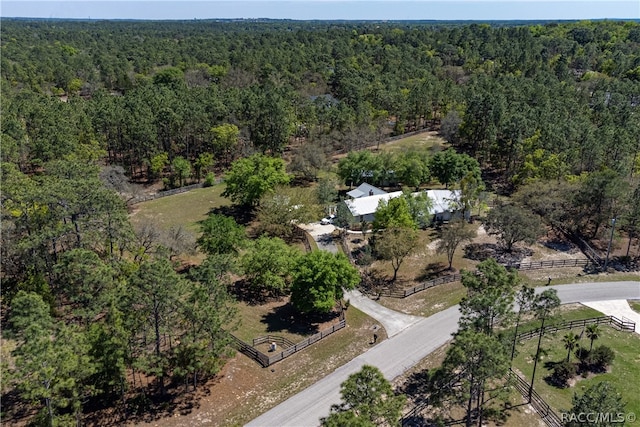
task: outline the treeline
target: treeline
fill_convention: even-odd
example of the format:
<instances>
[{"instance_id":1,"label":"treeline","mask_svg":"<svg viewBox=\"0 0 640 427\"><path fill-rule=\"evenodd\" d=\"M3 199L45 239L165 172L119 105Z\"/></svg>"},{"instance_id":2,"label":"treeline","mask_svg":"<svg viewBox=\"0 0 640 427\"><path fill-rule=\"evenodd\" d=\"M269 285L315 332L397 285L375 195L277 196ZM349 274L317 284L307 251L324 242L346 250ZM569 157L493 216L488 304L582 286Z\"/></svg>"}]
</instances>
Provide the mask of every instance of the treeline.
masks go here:
<instances>
[{"instance_id":1,"label":"treeline","mask_svg":"<svg viewBox=\"0 0 640 427\"><path fill-rule=\"evenodd\" d=\"M528 26L494 27L484 24L441 26L400 23L374 24L270 22L78 22L3 20L2 32L3 122L3 160L15 163L25 172L69 152L79 143L93 143L107 152L109 162L123 165L131 176L155 176L151 168L153 156L167 154L161 169L169 169L174 157L187 158L194 174L201 154L212 153L218 166L225 167L233 157L254 150L280 154L294 137L319 149L321 156L338 150L347 151L381 140L390 132L398 133L442 124L450 141L476 156L482 165L504 172L504 178L515 185L540 173L540 164L554 166L547 175L575 174L608 168L628 176L638 165L640 119L633 113L640 102L640 25L634 22L583 22ZM51 94L68 94L69 103L59 103ZM315 156L319 151L307 149L302 155ZM220 127L238 131L219 134Z\"/></svg>"}]
</instances>

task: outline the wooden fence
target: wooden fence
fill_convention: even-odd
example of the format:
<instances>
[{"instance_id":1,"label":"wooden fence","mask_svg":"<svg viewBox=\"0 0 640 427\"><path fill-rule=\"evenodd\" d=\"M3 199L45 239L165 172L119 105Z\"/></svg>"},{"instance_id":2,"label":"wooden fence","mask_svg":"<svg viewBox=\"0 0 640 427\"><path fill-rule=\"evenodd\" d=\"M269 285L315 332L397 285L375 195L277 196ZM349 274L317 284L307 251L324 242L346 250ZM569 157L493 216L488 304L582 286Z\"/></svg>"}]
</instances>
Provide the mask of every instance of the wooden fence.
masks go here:
<instances>
[{"instance_id":1,"label":"wooden fence","mask_svg":"<svg viewBox=\"0 0 640 427\"><path fill-rule=\"evenodd\" d=\"M323 330L304 340L296 344L284 338L273 335L269 335L257 338L253 340L253 346L232 335L232 346L242 353L255 360L263 367L267 367L323 339L346 326L346 319L343 311L341 313L339 322L331 327ZM278 343L282 346L288 346L281 351L272 355L265 354L255 348L254 346L265 342L274 342Z\"/></svg>"},{"instance_id":2,"label":"wooden fence","mask_svg":"<svg viewBox=\"0 0 640 427\"><path fill-rule=\"evenodd\" d=\"M546 424L550 427L564 427L561 419L536 391L531 389L531 400L529 402ZM420 426L425 425L425 421L420 415L421 412L428 408L432 401L428 397L425 401L417 405L402 418L402 426L407 427ZM507 377L508 383L514 386L522 395L525 399L529 400L529 385L524 378L510 368ZM458 374L456 377L442 388L450 388L459 380L462 374Z\"/></svg>"},{"instance_id":3,"label":"wooden fence","mask_svg":"<svg viewBox=\"0 0 640 427\"><path fill-rule=\"evenodd\" d=\"M560 260L552 260L538 261L510 264L503 264L506 268L510 268L518 270L528 270L552 268L573 267L585 267L591 264L591 261L586 259L562 259ZM462 274L455 274L451 275L443 276L422 283L414 287L406 289L386 289L381 291L381 295L396 298L405 298L418 292L443 284L455 282L459 282L462 278Z\"/></svg>"},{"instance_id":4,"label":"wooden fence","mask_svg":"<svg viewBox=\"0 0 640 427\"><path fill-rule=\"evenodd\" d=\"M266 335L253 339L253 345L254 347L260 344L269 343L275 343L281 346L288 347L294 346L296 344L286 338L276 335Z\"/></svg>"},{"instance_id":5,"label":"wooden fence","mask_svg":"<svg viewBox=\"0 0 640 427\"><path fill-rule=\"evenodd\" d=\"M197 183L194 184L173 189L160 191L154 194L150 194L135 197L126 203L129 205L132 205L164 197L182 193L187 192L194 189L203 188L205 183ZM221 183L224 180L221 178L215 178L214 185Z\"/></svg>"},{"instance_id":6,"label":"wooden fence","mask_svg":"<svg viewBox=\"0 0 640 427\"><path fill-rule=\"evenodd\" d=\"M582 328L592 324L604 324L609 325L619 330L632 332L635 331L635 323L628 320L622 320L612 316L601 316L592 318L568 321L555 325L545 326L543 333L551 333L563 330L569 330L575 328ZM517 337L518 340L527 340L537 336L541 333L539 328L533 330L520 333Z\"/></svg>"},{"instance_id":7,"label":"wooden fence","mask_svg":"<svg viewBox=\"0 0 640 427\"><path fill-rule=\"evenodd\" d=\"M165 191L161 191L154 194L145 195L136 197L127 204L132 205L164 197L182 193L187 192L191 190L203 187L203 183L192 184L194 185L185 186Z\"/></svg>"},{"instance_id":8,"label":"wooden fence","mask_svg":"<svg viewBox=\"0 0 640 427\"><path fill-rule=\"evenodd\" d=\"M563 427L564 425L559 415L553 411L553 410L536 391L532 389L531 392L531 399L528 403L535 409L545 423L550 427ZM508 375L509 380L525 399L529 399L530 384L527 383L523 377L522 377L510 368Z\"/></svg>"},{"instance_id":9,"label":"wooden fence","mask_svg":"<svg viewBox=\"0 0 640 427\"><path fill-rule=\"evenodd\" d=\"M263 368L269 366L269 357L264 354L250 345L232 335L231 334L232 341L231 346L240 352L246 355L252 359L257 361Z\"/></svg>"},{"instance_id":10,"label":"wooden fence","mask_svg":"<svg viewBox=\"0 0 640 427\"><path fill-rule=\"evenodd\" d=\"M590 261L586 259L563 259L559 260L552 260L536 261L520 263L509 264L505 264L505 268L513 268L519 270L530 270L550 268L573 267L585 267L590 264Z\"/></svg>"}]
</instances>

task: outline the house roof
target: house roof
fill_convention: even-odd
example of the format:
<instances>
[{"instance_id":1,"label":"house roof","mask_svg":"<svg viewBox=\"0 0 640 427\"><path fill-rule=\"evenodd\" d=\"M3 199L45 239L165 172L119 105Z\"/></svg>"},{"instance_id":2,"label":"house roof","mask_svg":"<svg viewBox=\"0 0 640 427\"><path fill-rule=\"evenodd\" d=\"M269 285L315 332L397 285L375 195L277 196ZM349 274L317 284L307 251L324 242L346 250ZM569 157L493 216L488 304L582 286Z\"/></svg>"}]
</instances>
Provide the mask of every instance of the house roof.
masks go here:
<instances>
[{"instance_id":1,"label":"house roof","mask_svg":"<svg viewBox=\"0 0 640 427\"><path fill-rule=\"evenodd\" d=\"M453 203L454 205L458 199L459 201L460 194L460 190L428 190L426 193L432 201L432 207L430 211L432 215L446 212L456 210L451 208Z\"/></svg>"},{"instance_id":2,"label":"house roof","mask_svg":"<svg viewBox=\"0 0 640 427\"><path fill-rule=\"evenodd\" d=\"M396 191L396 192L366 196L349 200L345 200L345 203L354 217L376 213L377 208L380 200L389 200L402 195L402 191ZM459 190L452 191L448 190L430 190L425 191L432 201L432 207L430 211L432 215L446 212L452 210L451 204L459 198ZM416 195L421 193L412 193Z\"/></svg>"},{"instance_id":3,"label":"house roof","mask_svg":"<svg viewBox=\"0 0 640 427\"><path fill-rule=\"evenodd\" d=\"M402 191L395 192L362 197L351 200L345 200L345 203L354 217L371 214L375 212L378 206L380 200L388 200L402 195Z\"/></svg>"},{"instance_id":4,"label":"house roof","mask_svg":"<svg viewBox=\"0 0 640 427\"><path fill-rule=\"evenodd\" d=\"M387 192L378 188L367 183L361 183L358 187L351 191L347 192L347 195L353 198L360 198L366 196L374 195L387 194Z\"/></svg>"}]
</instances>

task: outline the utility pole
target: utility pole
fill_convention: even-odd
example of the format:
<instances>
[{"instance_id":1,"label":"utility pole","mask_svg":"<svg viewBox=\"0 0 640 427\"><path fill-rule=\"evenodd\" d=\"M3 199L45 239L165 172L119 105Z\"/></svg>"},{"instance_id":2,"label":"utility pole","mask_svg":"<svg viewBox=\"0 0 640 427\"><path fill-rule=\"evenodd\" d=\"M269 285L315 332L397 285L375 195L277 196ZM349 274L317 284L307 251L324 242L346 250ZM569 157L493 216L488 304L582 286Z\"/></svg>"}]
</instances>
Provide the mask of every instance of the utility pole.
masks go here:
<instances>
[{"instance_id":1,"label":"utility pole","mask_svg":"<svg viewBox=\"0 0 640 427\"><path fill-rule=\"evenodd\" d=\"M616 222L616 218L612 218L611 223L611 233L607 251L604 267L604 271L606 272L607 270L612 243L615 227Z\"/></svg>"},{"instance_id":2,"label":"utility pole","mask_svg":"<svg viewBox=\"0 0 640 427\"><path fill-rule=\"evenodd\" d=\"M546 318L546 314L542 319L542 323L540 329L537 347L532 375L531 383L528 392L528 403L531 403L534 383L535 375L539 357L540 353L540 349L541 341L544 331L544 325Z\"/></svg>"}]
</instances>

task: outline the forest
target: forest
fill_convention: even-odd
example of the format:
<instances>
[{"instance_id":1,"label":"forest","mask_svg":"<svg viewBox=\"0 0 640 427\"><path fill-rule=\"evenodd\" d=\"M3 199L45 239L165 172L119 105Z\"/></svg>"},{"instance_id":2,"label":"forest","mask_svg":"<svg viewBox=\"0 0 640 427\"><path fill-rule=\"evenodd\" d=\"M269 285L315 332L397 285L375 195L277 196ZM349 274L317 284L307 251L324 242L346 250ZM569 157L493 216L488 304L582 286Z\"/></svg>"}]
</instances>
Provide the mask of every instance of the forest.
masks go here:
<instances>
[{"instance_id":1,"label":"forest","mask_svg":"<svg viewBox=\"0 0 640 427\"><path fill-rule=\"evenodd\" d=\"M137 375L156 378L158 395L164 394L169 380L192 387L219 372L229 354L229 339L222 327L234 323L234 308L224 280L237 247L205 250L207 235L199 240L200 249L209 255L204 264L179 272L174 259L183 251L179 234L163 235L131 226L127 206L137 198L137 187L158 184L165 190L230 175L227 190L241 210L254 211L261 199L232 189L234 173L252 159L271 171L282 158L294 182L317 182L336 154L349 154L356 170L372 172L382 184L393 170L397 186L419 187L433 180L459 186L465 175L442 177L430 153L410 152L392 157L354 155L358 151L415 130L439 131L453 149L475 160L488 191L509 197L551 225L587 239L601 237L612 217L631 242L640 236L640 23L632 21L521 23L507 25L406 22L187 21L183 22L78 21L2 19L1 40L2 239L1 243L3 340L9 340L14 348L3 345L2 401L18 404L41 425L81 424L87 412L103 406L136 405L126 390L136 387ZM366 174L339 173L344 185L358 185ZM289 183L286 173L278 184Z\"/></svg>"}]
</instances>

